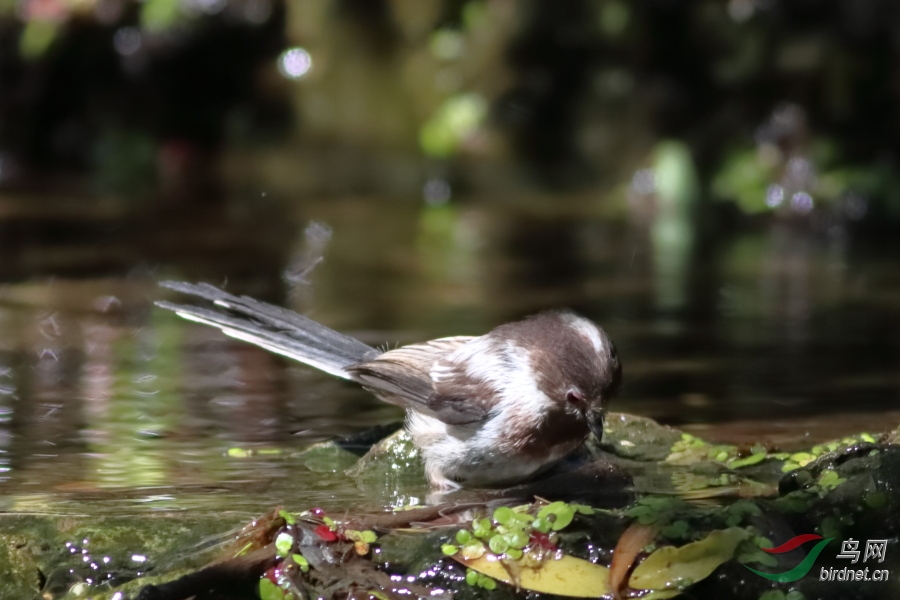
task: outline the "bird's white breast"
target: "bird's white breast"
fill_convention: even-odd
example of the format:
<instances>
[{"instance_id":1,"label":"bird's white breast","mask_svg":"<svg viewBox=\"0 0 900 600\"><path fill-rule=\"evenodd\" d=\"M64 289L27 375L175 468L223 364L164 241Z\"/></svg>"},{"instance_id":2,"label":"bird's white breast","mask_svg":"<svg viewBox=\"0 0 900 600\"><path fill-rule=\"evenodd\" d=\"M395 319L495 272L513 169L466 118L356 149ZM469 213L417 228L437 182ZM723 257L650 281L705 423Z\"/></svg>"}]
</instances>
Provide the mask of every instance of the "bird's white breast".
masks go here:
<instances>
[{"instance_id":1,"label":"bird's white breast","mask_svg":"<svg viewBox=\"0 0 900 600\"><path fill-rule=\"evenodd\" d=\"M536 428L552 405L551 401L539 388L526 350L507 340L498 345L496 341L482 336L465 344L448 357L449 361L463 368L467 377L484 384L494 392L495 403L485 421L466 425L449 425L436 418L412 410L408 412L407 426L416 443L422 450L426 465L426 474L433 485L446 489L458 487L457 481L475 485L512 483L528 478L561 457L552 454L539 460L524 456L520 447L529 441L523 433ZM437 382L449 372L442 369L432 369L432 376Z\"/></svg>"}]
</instances>

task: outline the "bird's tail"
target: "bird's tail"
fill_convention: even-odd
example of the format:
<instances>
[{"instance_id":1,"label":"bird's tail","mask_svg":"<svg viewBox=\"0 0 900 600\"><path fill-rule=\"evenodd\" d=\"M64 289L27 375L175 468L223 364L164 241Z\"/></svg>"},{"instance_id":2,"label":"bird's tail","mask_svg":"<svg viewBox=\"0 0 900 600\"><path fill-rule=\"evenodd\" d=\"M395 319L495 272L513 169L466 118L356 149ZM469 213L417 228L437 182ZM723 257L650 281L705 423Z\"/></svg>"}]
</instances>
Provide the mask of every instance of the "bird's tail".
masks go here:
<instances>
[{"instance_id":1,"label":"bird's tail","mask_svg":"<svg viewBox=\"0 0 900 600\"><path fill-rule=\"evenodd\" d=\"M341 378L350 379L351 375L344 369L348 366L370 359L379 354L377 350L351 337L344 335L290 310L255 300L246 296L237 297L208 284L196 284L167 281L159 284L164 287L210 301L214 306L206 307L178 304L162 301L155 303L160 307L175 311L181 317L218 328L228 335L304 363Z\"/></svg>"}]
</instances>

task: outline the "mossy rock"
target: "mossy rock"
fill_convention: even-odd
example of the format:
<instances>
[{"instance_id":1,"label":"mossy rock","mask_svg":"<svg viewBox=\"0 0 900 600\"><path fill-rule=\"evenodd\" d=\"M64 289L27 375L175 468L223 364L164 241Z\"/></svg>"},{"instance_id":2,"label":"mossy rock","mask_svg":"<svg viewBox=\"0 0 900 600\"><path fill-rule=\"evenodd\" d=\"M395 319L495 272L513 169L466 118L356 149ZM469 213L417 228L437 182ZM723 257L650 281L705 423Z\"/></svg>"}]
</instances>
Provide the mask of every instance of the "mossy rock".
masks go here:
<instances>
[{"instance_id":1,"label":"mossy rock","mask_svg":"<svg viewBox=\"0 0 900 600\"><path fill-rule=\"evenodd\" d=\"M425 484L424 465L420 451L414 444L410 435L406 430L399 430L374 445L347 473L356 479L359 485L365 489L374 488L390 490L418 490Z\"/></svg>"},{"instance_id":2,"label":"mossy rock","mask_svg":"<svg viewBox=\"0 0 900 600\"><path fill-rule=\"evenodd\" d=\"M649 418L621 413L609 413L604 420L604 433L600 448L617 456L630 459L644 461L662 461L670 454L672 446L681 438L682 433L675 429L660 424Z\"/></svg>"},{"instance_id":3,"label":"mossy rock","mask_svg":"<svg viewBox=\"0 0 900 600\"><path fill-rule=\"evenodd\" d=\"M0 598L21 599L39 598L42 585L42 574L40 565L37 558L40 554L39 542L19 533L4 532L0 534Z\"/></svg>"},{"instance_id":4,"label":"mossy rock","mask_svg":"<svg viewBox=\"0 0 900 600\"><path fill-rule=\"evenodd\" d=\"M202 516L179 514L159 514L114 517L92 516L16 515L0 515L0 598L21 599L62 596L71 591L74 584L84 582L80 587L83 592L115 588L156 569L166 569L171 563L178 562L180 568L200 565L214 556L215 549L211 547L208 552L202 552L199 545L205 540L215 539L230 527L243 524L243 519L226 518L221 515ZM185 558L190 547L191 558Z\"/></svg>"}]
</instances>

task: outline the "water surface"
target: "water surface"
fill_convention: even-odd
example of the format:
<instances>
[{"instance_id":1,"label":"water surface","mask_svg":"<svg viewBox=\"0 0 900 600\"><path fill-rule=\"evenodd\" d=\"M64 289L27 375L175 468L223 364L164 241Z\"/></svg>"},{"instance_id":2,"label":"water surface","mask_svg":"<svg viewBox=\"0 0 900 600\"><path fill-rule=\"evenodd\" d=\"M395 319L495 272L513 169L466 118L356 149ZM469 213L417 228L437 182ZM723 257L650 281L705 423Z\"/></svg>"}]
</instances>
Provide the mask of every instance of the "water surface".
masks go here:
<instances>
[{"instance_id":1,"label":"water surface","mask_svg":"<svg viewBox=\"0 0 900 600\"><path fill-rule=\"evenodd\" d=\"M394 345L454 334L479 334L498 324L550 307L568 306L601 323L616 343L624 364L625 386L612 409L645 415L715 439L742 442L764 440L790 448L863 430L880 431L900 425L897 366L900 359L900 274L895 267L899 247L837 230L819 232L803 225L780 223L711 238L667 236L637 223L583 213L541 212L494 203L429 206L399 198L344 198L270 215L263 213L159 223L136 238L120 233L136 227L115 215L99 218L90 235L28 239L27 247L31 272L56 274L23 278L10 266L0 289L0 486L4 511L63 513L219 510L252 517L279 503L298 510L312 506L371 508L421 501L426 491L362 490L347 476L312 472L296 456L308 445L402 419L402 413L359 389L155 308L152 302L169 294L156 285L161 278L202 280L283 304L375 345ZM329 224L333 232L322 263L305 273L322 244L302 233L310 219ZM50 225L36 218L30 225L35 233Z\"/></svg>"}]
</instances>

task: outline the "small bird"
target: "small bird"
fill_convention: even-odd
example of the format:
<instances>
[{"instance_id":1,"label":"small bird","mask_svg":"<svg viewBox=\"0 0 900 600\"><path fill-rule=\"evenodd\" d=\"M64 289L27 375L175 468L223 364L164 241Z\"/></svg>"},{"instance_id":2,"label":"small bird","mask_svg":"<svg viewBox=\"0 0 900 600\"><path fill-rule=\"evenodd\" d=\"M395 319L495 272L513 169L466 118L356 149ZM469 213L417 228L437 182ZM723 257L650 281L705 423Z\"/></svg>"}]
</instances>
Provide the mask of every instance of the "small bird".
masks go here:
<instances>
[{"instance_id":1,"label":"small bird","mask_svg":"<svg viewBox=\"0 0 900 600\"><path fill-rule=\"evenodd\" d=\"M590 321L569 311L549 311L497 327L481 337L465 336L446 337L382 352L292 311L243 296L237 297L208 284L162 282L161 286L213 302L211 307L156 302L185 318L221 329L224 333L301 362L338 377L358 383L384 401L401 406L407 410L406 426L424 459L426 476L434 490L449 491L463 486L501 486L521 482L540 474L581 446L591 432L601 438L605 406L620 385L622 372L615 347L603 330Z\"/></svg>"}]
</instances>

